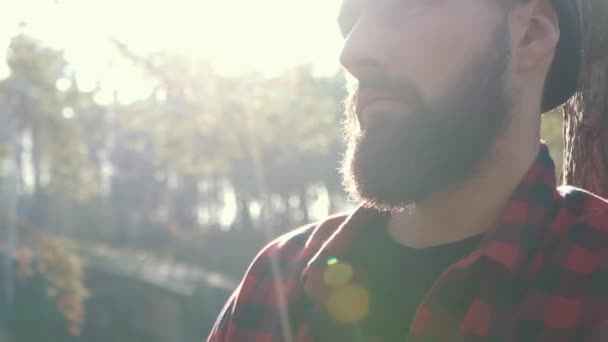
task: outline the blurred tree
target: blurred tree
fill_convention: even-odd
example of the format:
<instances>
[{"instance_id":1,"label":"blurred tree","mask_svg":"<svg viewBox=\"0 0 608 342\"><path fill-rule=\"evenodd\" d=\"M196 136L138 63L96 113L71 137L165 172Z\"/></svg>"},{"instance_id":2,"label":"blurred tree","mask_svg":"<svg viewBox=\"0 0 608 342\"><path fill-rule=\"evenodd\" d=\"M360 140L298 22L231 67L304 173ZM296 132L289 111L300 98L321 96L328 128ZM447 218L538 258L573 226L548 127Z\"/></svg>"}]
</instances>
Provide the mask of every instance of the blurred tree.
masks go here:
<instances>
[{"instance_id":1,"label":"blurred tree","mask_svg":"<svg viewBox=\"0 0 608 342\"><path fill-rule=\"evenodd\" d=\"M608 31L608 2L601 0L578 0L583 26L583 41L584 55L583 76L581 84L581 91L566 105L564 114L565 164L563 179L566 183L582 187L594 192L603 197L608 197L608 96Z\"/></svg>"},{"instance_id":2,"label":"blurred tree","mask_svg":"<svg viewBox=\"0 0 608 342\"><path fill-rule=\"evenodd\" d=\"M226 179L236 193L239 217L235 226L246 229L254 224L249 208L254 201L261 204L261 218L280 218L278 224L287 228L292 226L291 217L299 217L299 221L308 221L307 190L312 185L340 181L327 175L337 173L338 150L341 146L338 121L339 105L344 93L342 77L314 78L310 66L297 67L275 78L267 78L257 74L242 75L237 78L222 77L211 70L208 65L180 57L157 54L146 57L139 56L122 43L116 42L118 48L126 58L134 62L158 81L156 94L141 104L148 119L143 129L148 132L155 131L156 165L167 180L169 199L174 205L169 214L170 226L181 230L196 228L201 206L210 206L216 209ZM200 203L203 196L207 203Z\"/></svg>"},{"instance_id":3,"label":"blurred tree","mask_svg":"<svg viewBox=\"0 0 608 342\"><path fill-rule=\"evenodd\" d=\"M14 193L20 206L17 213L0 211L1 227L15 226L19 235L19 247L15 250L5 241L4 250L20 264L20 274L27 279L36 272L44 275L48 285L49 294L55 299L58 308L68 322L68 327L72 334L77 335L83 322L83 301L86 296L79 261L76 255L46 232L53 231L66 232L65 228L74 222L70 204L90 195L93 183L88 162L88 153L77 124L72 120L68 120L82 104L79 92L68 84L69 70L61 52L50 48L28 36L20 35L13 38L8 49L7 60L11 75L0 83L0 118L6 131L2 136L4 146L8 146L8 153L14 161L16 177L1 179L4 183L16 181L22 191ZM12 278L6 277L3 282L11 282Z\"/></svg>"},{"instance_id":4,"label":"blurred tree","mask_svg":"<svg viewBox=\"0 0 608 342\"><path fill-rule=\"evenodd\" d=\"M306 190L315 183L325 183L325 173L329 170L337 168L337 159L329 160L334 156L332 147L340 140L339 127L336 114L339 106L334 99L320 91L322 82L312 76L312 70L307 66L301 66L273 79L254 78L248 79L234 100L235 105L229 114L232 123L226 129L239 136L241 144L239 153L231 171L231 179L243 198L254 197L262 200L263 210L276 214L267 216L280 219L274 224L290 230L295 222L289 222L293 216L292 209L299 210L300 221L308 221ZM291 208L291 197L297 198L298 208ZM274 197L276 201L270 201L270 197ZM245 201L241 205L247 205Z\"/></svg>"},{"instance_id":5,"label":"blurred tree","mask_svg":"<svg viewBox=\"0 0 608 342\"><path fill-rule=\"evenodd\" d=\"M78 91L69 81L70 71L61 51L46 47L43 43L25 35L20 35L13 38L9 47L7 61L10 68L10 76L0 83L0 96L3 108L3 117L9 127L13 127L12 142L7 142L16 148L17 164L25 193L23 215L33 224L40 226L44 223L47 228L53 226L68 229L69 223L62 219L58 222L52 220L52 205L67 205L65 214L71 211L68 203L84 199L93 195L98 190L87 148L77 121L70 119L75 115L79 115L90 95ZM54 201L44 200L49 197L53 197ZM56 199L66 199L60 204ZM53 215L57 218L64 215Z\"/></svg>"}]
</instances>

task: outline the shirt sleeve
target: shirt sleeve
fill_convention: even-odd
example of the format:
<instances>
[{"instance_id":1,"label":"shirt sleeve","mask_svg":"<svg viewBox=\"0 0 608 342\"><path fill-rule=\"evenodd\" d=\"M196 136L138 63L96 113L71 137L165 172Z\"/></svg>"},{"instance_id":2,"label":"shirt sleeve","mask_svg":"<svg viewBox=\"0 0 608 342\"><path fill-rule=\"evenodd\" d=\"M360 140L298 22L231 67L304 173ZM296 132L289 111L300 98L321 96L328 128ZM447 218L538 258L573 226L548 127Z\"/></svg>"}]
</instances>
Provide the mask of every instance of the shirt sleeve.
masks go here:
<instances>
[{"instance_id":1,"label":"shirt sleeve","mask_svg":"<svg viewBox=\"0 0 608 342\"><path fill-rule=\"evenodd\" d=\"M262 341L280 340L268 324L278 311L278 302L274 285L278 282L285 286L286 282L284 279L278 279L271 268L273 259L284 265L289 263L291 256L285 251L284 246L275 241L266 246L254 259L245 274L241 283L229 298L207 338L207 342L234 342L249 341L253 342Z\"/></svg>"},{"instance_id":2,"label":"shirt sleeve","mask_svg":"<svg viewBox=\"0 0 608 342\"><path fill-rule=\"evenodd\" d=\"M240 292L241 286L239 285L232 294L227 301L219 315L206 341L209 342L218 342L229 341L228 339L230 327L230 323L235 309L236 301Z\"/></svg>"},{"instance_id":3,"label":"shirt sleeve","mask_svg":"<svg viewBox=\"0 0 608 342\"><path fill-rule=\"evenodd\" d=\"M305 244L313 226L311 225L293 231L278 238L260 251L246 271L242 281L230 297L221 312L207 338L207 342L240 342L277 341L282 340L282 331L277 331L274 321L277 316L282 311L294 304L293 291L296 287L300 268L307 256ZM280 287L282 291L276 291Z\"/></svg>"}]
</instances>

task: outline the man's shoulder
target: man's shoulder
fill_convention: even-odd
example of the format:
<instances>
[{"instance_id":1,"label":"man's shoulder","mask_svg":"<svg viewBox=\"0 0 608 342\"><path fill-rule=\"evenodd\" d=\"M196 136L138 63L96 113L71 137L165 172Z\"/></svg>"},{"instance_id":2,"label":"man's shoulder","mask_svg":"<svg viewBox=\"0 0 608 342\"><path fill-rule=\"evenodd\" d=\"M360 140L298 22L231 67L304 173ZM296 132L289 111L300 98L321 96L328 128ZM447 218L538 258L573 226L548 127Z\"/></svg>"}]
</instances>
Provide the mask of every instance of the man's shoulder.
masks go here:
<instances>
[{"instance_id":1,"label":"man's shoulder","mask_svg":"<svg viewBox=\"0 0 608 342\"><path fill-rule=\"evenodd\" d=\"M603 198L591 192L574 186L564 185L557 188L563 202L560 207L561 215L570 216L561 219L567 219L569 218L577 223L586 223L590 225L594 228L608 232L608 199Z\"/></svg>"},{"instance_id":2,"label":"man's shoulder","mask_svg":"<svg viewBox=\"0 0 608 342\"><path fill-rule=\"evenodd\" d=\"M602 197L592 192L575 186L569 185L562 185L557 188L558 193L560 194L564 201L568 205L582 205L581 209L582 208L592 209L595 208L608 209L608 199Z\"/></svg>"},{"instance_id":3,"label":"man's shoulder","mask_svg":"<svg viewBox=\"0 0 608 342\"><path fill-rule=\"evenodd\" d=\"M278 262L278 265L285 269L292 265L298 264L302 266L311 258L313 257L323 244L341 225L350 215L349 211L332 215L322 220L307 224L291 231L276 238L267 244L258 254L253 261L247 273L268 272L271 268L270 262Z\"/></svg>"},{"instance_id":4,"label":"man's shoulder","mask_svg":"<svg viewBox=\"0 0 608 342\"><path fill-rule=\"evenodd\" d=\"M298 254L306 254L304 250L316 250L332 235L351 214L347 212L330 215L322 220L304 225L278 237L269 243L260 251L259 255L274 255L272 256L294 257Z\"/></svg>"},{"instance_id":5,"label":"man's shoulder","mask_svg":"<svg viewBox=\"0 0 608 342\"><path fill-rule=\"evenodd\" d=\"M267 244L252 261L241 282L227 301L207 340L212 341L280 340L280 336L273 334L273 324L276 313L286 308L297 304L295 295L297 280L302 270L323 244L338 228L345 221L349 214L344 213L331 216L321 221L303 226L279 237Z\"/></svg>"},{"instance_id":6,"label":"man's shoulder","mask_svg":"<svg viewBox=\"0 0 608 342\"><path fill-rule=\"evenodd\" d=\"M586 190L571 186L562 186L557 189L561 197L561 204L556 219L554 227L567 242L595 252L604 251L608 251L608 200Z\"/></svg>"}]
</instances>

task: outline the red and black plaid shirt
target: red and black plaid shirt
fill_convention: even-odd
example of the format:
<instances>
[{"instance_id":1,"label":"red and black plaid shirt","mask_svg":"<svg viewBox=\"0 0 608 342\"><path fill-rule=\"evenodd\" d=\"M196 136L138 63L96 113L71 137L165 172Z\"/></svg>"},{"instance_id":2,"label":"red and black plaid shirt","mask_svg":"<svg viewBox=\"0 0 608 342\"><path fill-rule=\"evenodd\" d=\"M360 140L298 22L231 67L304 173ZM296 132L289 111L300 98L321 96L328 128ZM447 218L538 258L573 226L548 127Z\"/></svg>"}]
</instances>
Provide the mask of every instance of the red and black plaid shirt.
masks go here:
<instances>
[{"instance_id":1,"label":"red and black plaid shirt","mask_svg":"<svg viewBox=\"0 0 608 342\"><path fill-rule=\"evenodd\" d=\"M547 148L543 146L539 156L513 194L497 224L486 234L479 248L447 269L423 299L407 332L406 341L551 341L608 341L608 203L603 199L583 190L568 186L556 188L555 169ZM366 218L379 213L359 207L352 215L334 216L323 222L301 228L276 240L263 249L250 266L242 282L229 299L208 338L208 342L316 341L317 313L332 305L331 298L335 285L328 285L327 273L346 252L365 227ZM349 282L357 282L356 267L354 273ZM360 310L355 302L353 311Z\"/></svg>"}]
</instances>

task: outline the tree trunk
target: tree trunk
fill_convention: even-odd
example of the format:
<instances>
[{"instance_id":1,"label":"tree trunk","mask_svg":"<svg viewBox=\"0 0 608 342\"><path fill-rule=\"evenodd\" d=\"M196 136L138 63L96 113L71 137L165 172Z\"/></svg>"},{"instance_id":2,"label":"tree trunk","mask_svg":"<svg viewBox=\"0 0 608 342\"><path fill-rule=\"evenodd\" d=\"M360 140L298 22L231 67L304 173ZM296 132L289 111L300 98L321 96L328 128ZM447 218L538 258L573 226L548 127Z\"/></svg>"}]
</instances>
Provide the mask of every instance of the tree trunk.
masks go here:
<instances>
[{"instance_id":1,"label":"tree trunk","mask_svg":"<svg viewBox=\"0 0 608 342\"><path fill-rule=\"evenodd\" d=\"M44 219L43 220L44 210L44 200L42 197L42 186L41 182L42 166L42 142L39 136L40 132L40 129L36 123L31 130L31 161L33 177L33 183L32 200L29 217L30 223L37 226L43 225Z\"/></svg>"},{"instance_id":2,"label":"tree trunk","mask_svg":"<svg viewBox=\"0 0 608 342\"><path fill-rule=\"evenodd\" d=\"M577 0L581 11L583 31L583 73L580 86L580 91L564 108L564 136L565 146L562 179L565 183L577 186L593 192L604 197L608 197L608 23L608 2L604 0Z\"/></svg>"},{"instance_id":3,"label":"tree trunk","mask_svg":"<svg viewBox=\"0 0 608 342\"><path fill-rule=\"evenodd\" d=\"M199 202L198 181L195 177L183 175L180 179L180 184L175 198L174 217L180 228L185 231L196 231L198 228L198 210Z\"/></svg>"},{"instance_id":4,"label":"tree trunk","mask_svg":"<svg viewBox=\"0 0 608 342\"><path fill-rule=\"evenodd\" d=\"M306 189L305 188L300 190L299 197L300 203L300 210L302 214L302 219L300 223L301 224L305 224L309 223L310 218L309 217L308 198Z\"/></svg>"},{"instance_id":5,"label":"tree trunk","mask_svg":"<svg viewBox=\"0 0 608 342\"><path fill-rule=\"evenodd\" d=\"M250 209L250 201L245 196L241 196L237 201L239 210L239 213L237 217L236 226L239 230L250 231L254 229Z\"/></svg>"}]
</instances>

